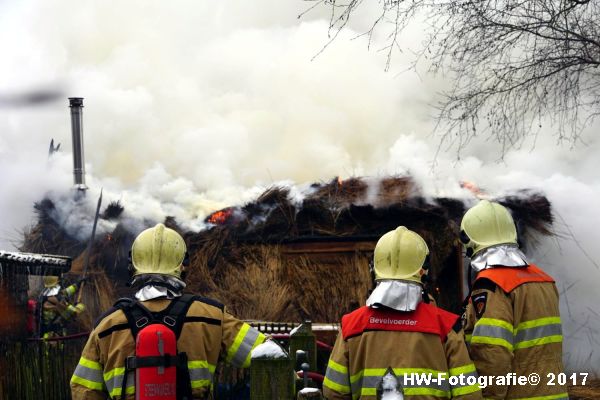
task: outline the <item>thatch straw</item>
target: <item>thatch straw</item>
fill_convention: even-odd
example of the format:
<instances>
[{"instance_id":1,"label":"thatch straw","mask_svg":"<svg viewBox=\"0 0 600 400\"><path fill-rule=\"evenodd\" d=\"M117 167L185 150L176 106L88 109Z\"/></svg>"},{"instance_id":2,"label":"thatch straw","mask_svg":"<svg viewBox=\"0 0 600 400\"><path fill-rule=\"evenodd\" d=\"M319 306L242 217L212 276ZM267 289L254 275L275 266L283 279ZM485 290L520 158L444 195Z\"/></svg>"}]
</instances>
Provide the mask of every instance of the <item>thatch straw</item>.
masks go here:
<instances>
[{"instance_id":1,"label":"thatch straw","mask_svg":"<svg viewBox=\"0 0 600 400\"><path fill-rule=\"evenodd\" d=\"M333 256L327 263L317 262L306 257L284 256L277 246L245 246L234 253L224 252L222 263L210 271L206 260L201 259L203 253L199 252L192 261L191 271L187 280L189 289L218 299L226 304L231 312L240 318L279 321L300 321L307 318L317 321L336 321L343 313L347 312L361 303L368 293L370 282L368 271L364 266L368 264L368 260L362 255Z\"/></svg>"},{"instance_id":2,"label":"thatch straw","mask_svg":"<svg viewBox=\"0 0 600 400\"><path fill-rule=\"evenodd\" d=\"M395 176L377 181L353 178L314 184L302 202L290 199L290 188L278 186L269 188L253 202L224 209L212 219L213 226L198 233L184 232L173 218L167 218L165 224L183 234L188 246L191 262L188 275L189 290L219 299L241 318L283 321L298 321L307 318L322 322L334 322L341 315L364 301L370 285L367 264L376 241L381 235L402 224L424 236L431 250L433 288L441 288L440 299L451 306L453 300L448 293L457 292L460 284L457 274L459 260L457 236L460 220L465 211L464 202L447 198L427 199L422 196L419 188L409 176ZM119 222L114 232L97 239L92 250L90 272L93 281L85 288L84 299L90 305L90 321L119 296L131 293L124 285L127 279L127 253L137 232L131 233ZM81 273L86 243L81 243L69 236L54 219L54 205L47 199L35 205L39 223L25 235L23 250L74 256L73 274ZM550 202L540 193L524 192L499 200L511 209L520 228L522 237L528 241L540 234L551 234L552 216ZM322 254L316 252L289 254L282 250L289 243L314 243L340 240L365 242L364 250ZM123 210L120 204L112 202L102 214L102 218L111 218L118 223Z\"/></svg>"}]
</instances>

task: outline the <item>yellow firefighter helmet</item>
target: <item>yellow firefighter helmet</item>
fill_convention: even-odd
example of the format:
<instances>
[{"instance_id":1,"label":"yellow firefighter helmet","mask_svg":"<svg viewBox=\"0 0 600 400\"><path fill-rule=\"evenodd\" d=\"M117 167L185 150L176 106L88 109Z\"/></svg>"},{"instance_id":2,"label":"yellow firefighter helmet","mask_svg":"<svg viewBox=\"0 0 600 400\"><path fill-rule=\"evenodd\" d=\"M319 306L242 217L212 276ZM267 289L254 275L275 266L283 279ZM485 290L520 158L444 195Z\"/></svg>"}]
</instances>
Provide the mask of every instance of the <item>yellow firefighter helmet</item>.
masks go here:
<instances>
[{"instance_id":1,"label":"yellow firefighter helmet","mask_svg":"<svg viewBox=\"0 0 600 400\"><path fill-rule=\"evenodd\" d=\"M471 249L473 255L489 247L501 244L517 244L517 234L515 224L509 211L499 203L482 200L479 203L467 211L464 216L461 223L461 240L467 249Z\"/></svg>"},{"instance_id":2,"label":"yellow firefighter helmet","mask_svg":"<svg viewBox=\"0 0 600 400\"><path fill-rule=\"evenodd\" d=\"M401 226L396 229L385 234L380 238L376 245L374 253L374 262L375 280L382 280L389 279L400 280L406 280L421 283L422 268L429 252L427 244L421 236L403 226Z\"/></svg>"},{"instance_id":3,"label":"yellow firefighter helmet","mask_svg":"<svg viewBox=\"0 0 600 400\"><path fill-rule=\"evenodd\" d=\"M186 252L186 246L182 237L175 231L159 223L155 227L147 229L140 233L134 241L131 251L131 260L134 270L134 275L145 274L160 274L174 276L179 278L181 275L181 266L184 260Z\"/></svg>"},{"instance_id":4,"label":"yellow firefighter helmet","mask_svg":"<svg viewBox=\"0 0 600 400\"><path fill-rule=\"evenodd\" d=\"M50 288L55 286L59 284L59 278L58 276L46 275L43 278L43 283L45 288Z\"/></svg>"}]
</instances>

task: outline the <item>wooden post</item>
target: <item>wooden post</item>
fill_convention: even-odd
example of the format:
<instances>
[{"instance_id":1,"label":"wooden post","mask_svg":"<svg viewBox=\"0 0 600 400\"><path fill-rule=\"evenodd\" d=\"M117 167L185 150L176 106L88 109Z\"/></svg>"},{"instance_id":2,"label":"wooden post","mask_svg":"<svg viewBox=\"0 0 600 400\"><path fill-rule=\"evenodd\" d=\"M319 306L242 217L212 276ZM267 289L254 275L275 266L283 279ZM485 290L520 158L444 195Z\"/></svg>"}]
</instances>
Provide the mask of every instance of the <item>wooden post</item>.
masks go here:
<instances>
[{"instance_id":1,"label":"wooden post","mask_svg":"<svg viewBox=\"0 0 600 400\"><path fill-rule=\"evenodd\" d=\"M317 400L321 400L324 398L323 397L320 390L315 388L304 388L298 392L297 400L307 400L312 399Z\"/></svg>"},{"instance_id":2,"label":"wooden post","mask_svg":"<svg viewBox=\"0 0 600 400\"><path fill-rule=\"evenodd\" d=\"M317 371L317 355L316 338L312 330L312 324L310 320L306 320L303 324L293 330L290 334L290 353L292 357L295 357L297 351L302 349L306 354L306 362L309 362L310 371ZM295 364L295 368L299 370L300 366Z\"/></svg>"},{"instance_id":3,"label":"wooden post","mask_svg":"<svg viewBox=\"0 0 600 400\"><path fill-rule=\"evenodd\" d=\"M295 395L295 375L293 365L293 361L285 351L272 341L268 341L253 349L250 370L250 377L251 381L250 390L250 400L270 400L274 399L289 400L293 400Z\"/></svg>"}]
</instances>

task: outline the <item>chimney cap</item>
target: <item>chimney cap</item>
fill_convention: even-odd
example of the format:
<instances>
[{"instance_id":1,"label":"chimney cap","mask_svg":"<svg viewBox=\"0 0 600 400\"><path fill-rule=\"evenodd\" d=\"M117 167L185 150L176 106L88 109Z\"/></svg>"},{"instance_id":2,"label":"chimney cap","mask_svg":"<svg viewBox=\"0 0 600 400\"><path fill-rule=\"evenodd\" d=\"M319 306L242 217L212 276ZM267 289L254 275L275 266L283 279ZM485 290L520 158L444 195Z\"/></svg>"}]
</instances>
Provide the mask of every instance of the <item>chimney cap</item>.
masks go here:
<instances>
[{"instance_id":1,"label":"chimney cap","mask_svg":"<svg viewBox=\"0 0 600 400\"><path fill-rule=\"evenodd\" d=\"M83 97L68 97L69 101L70 107L83 107Z\"/></svg>"}]
</instances>

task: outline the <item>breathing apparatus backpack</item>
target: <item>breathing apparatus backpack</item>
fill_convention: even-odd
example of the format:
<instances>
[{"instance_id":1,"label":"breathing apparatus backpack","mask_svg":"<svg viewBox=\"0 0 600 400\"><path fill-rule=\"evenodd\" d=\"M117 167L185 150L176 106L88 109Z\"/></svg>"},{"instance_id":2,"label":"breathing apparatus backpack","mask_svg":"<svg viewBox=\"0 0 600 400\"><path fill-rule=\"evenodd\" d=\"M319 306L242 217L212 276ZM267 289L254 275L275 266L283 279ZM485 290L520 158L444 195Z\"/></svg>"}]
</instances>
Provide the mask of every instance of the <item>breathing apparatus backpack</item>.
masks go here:
<instances>
[{"instance_id":1,"label":"breathing apparatus backpack","mask_svg":"<svg viewBox=\"0 0 600 400\"><path fill-rule=\"evenodd\" d=\"M126 360L121 393L121 398L126 399L127 379L130 373L135 373L135 386L136 400L192 400L192 394L190 378L187 363L187 353L177 351L177 340L181 333L188 309L196 298L188 293L176 298L165 310L158 312L151 312L138 301L127 298L118 300L114 307L123 311L127 319L128 324L136 343L136 349L135 356L129 356Z\"/></svg>"}]
</instances>

